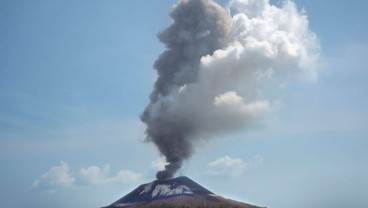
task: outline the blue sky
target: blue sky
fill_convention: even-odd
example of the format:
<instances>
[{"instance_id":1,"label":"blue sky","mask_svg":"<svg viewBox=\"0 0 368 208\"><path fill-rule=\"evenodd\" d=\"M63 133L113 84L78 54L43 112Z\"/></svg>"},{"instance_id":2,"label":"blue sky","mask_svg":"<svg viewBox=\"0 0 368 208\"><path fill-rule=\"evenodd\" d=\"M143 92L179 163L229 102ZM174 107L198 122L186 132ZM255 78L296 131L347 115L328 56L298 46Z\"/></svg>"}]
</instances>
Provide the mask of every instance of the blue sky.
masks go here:
<instances>
[{"instance_id":1,"label":"blue sky","mask_svg":"<svg viewBox=\"0 0 368 208\"><path fill-rule=\"evenodd\" d=\"M144 126L138 119L148 102L148 97L156 77L152 65L164 48L155 35L170 23L169 12L174 1L137 1L109 0L99 1L1 0L0 5L0 178L0 200L3 207L96 207L107 205L142 183L152 181L160 162L158 153L153 145L142 142L144 135ZM368 3L362 0L338 1L296 0L297 7L306 9L312 30L317 34L322 47L319 78L316 83L293 83L278 95L282 101L282 105L272 117L272 125L265 128L221 134L202 147L184 166L181 172L218 194L236 199L269 207L367 207L368 163L368 68L366 62L368 51L368 16L365 10ZM225 169L218 168L225 163ZM217 1L223 4L227 1Z\"/></svg>"}]
</instances>

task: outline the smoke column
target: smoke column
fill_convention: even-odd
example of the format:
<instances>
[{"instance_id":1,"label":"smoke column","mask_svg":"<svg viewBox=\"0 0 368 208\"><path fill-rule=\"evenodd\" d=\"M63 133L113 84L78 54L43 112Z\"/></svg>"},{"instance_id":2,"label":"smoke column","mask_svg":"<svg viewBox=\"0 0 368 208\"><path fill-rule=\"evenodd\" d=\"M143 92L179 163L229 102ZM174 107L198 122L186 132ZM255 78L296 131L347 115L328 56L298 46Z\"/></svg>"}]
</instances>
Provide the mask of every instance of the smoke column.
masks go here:
<instances>
[{"instance_id":1,"label":"smoke column","mask_svg":"<svg viewBox=\"0 0 368 208\"><path fill-rule=\"evenodd\" d=\"M231 0L225 9L211 0L180 0L173 8L171 15L173 23L158 35L161 42L165 45L166 49L154 64L158 77L150 97L150 102L140 119L146 124L146 140L155 144L168 163L163 171L159 171L155 177L162 180L172 178L183 162L193 154L198 141L211 138L216 133L239 129L245 129L261 123L263 117L273 110L274 96L272 92L291 79L313 81L317 79L316 64L319 53L319 46L315 34L309 30L308 21L304 11L298 11L294 3L286 0L279 8L270 4L268 0Z\"/></svg>"}]
</instances>

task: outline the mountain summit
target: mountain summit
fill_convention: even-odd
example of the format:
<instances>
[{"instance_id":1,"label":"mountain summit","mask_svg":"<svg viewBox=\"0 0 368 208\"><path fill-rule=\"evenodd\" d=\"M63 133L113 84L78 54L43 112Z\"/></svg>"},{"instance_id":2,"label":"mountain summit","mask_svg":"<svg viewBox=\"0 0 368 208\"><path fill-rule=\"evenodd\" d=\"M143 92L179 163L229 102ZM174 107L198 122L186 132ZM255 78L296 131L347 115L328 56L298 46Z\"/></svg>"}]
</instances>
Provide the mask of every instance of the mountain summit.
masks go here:
<instances>
[{"instance_id":1,"label":"mountain summit","mask_svg":"<svg viewBox=\"0 0 368 208\"><path fill-rule=\"evenodd\" d=\"M167 180L156 180L150 183L140 185L140 186L125 196L108 206L103 208L124 208L153 207L151 208L160 207L184 207L188 208L195 207L226 207L249 208L259 208L259 207L236 201L222 197L213 193L187 177L183 176Z\"/></svg>"}]
</instances>

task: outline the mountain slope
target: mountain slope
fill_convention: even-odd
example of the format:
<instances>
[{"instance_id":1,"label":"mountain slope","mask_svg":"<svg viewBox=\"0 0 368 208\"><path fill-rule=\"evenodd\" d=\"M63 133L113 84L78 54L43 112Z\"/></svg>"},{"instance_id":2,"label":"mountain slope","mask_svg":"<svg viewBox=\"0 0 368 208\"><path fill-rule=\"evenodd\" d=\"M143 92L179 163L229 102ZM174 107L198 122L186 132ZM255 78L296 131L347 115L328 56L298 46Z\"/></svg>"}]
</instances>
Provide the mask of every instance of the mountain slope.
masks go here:
<instances>
[{"instance_id":1,"label":"mountain slope","mask_svg":"<svg viewBox=\"0 0 368 208\"><path fill-rule=\"evenodd\" d=\"M224 198L215 194L188 178L188 177L183 176L177 178L166 180L156 180L150 183L141 185L130 193L105 208L130 207L128 208L145 207L189 207L187 208L196 207L227 207L250 208L257 208L259 207Z\"/></svg>"}]
</instances>

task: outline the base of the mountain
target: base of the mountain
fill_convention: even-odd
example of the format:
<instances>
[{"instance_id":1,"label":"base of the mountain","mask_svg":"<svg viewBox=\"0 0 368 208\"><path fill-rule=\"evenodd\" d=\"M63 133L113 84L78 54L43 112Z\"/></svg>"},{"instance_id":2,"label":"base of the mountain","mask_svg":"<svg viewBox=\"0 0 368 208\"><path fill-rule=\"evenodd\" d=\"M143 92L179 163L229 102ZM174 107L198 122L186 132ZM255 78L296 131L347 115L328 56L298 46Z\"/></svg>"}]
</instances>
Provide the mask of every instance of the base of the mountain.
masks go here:
<instances>
[{"instance_id":1,"label":"base of the mountain","mask_svg":"<svg viewBox=\"0 0 368 208\"><path fill-rule=\"evenodd\" d=\"M201 197L195 196L176 196L165 199L151 201L149 202L142 202L125 206L131 208L262 208L260 207L228 199L223 198L218 196L208 197L205 199ZM120 204L121 207L125 207L124 204Z\"/></svg>"}]
</instances>

